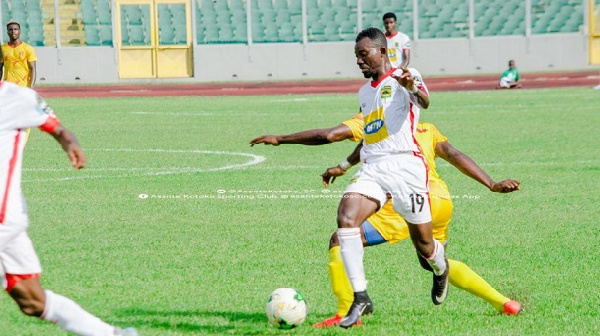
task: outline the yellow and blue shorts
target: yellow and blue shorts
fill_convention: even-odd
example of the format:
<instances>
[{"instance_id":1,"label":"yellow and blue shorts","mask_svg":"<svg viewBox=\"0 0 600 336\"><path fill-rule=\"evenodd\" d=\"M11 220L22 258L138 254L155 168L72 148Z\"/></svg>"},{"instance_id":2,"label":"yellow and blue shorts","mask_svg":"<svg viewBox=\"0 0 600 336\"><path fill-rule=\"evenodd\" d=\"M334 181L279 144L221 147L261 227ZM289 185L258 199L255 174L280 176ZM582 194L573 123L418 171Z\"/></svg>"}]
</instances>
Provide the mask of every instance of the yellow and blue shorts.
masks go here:
<instances>
[{"instance_id":1,"label":"yellow and blue shorts","mask_svg":"<svg viewBox=\"0 0 600 336\"><path fill-rule=\"evenodd\" d=\"M410 235L407 224L401 216L393 210L392 203L388 201L379 211L368 218L362 225L366 241L368 246L380 244L386 242L393 244L401 241L410 238ZM430 197L430 201L432 216L432 225L433 237L440 242L444 244L448 239L448 228L451 218L453 210L453 205L450 197L443 197L434 195Z\"/></svg>"}]
</instances>

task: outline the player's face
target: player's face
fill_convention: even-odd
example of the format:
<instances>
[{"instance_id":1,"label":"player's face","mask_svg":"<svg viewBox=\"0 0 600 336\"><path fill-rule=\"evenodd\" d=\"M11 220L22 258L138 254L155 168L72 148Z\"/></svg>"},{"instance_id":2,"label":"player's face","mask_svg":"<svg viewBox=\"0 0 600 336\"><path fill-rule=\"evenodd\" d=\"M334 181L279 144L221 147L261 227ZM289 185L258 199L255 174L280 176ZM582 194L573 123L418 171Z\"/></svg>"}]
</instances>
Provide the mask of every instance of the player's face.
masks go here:
<instances>
[{"instance_id":1,"label":"player's face","mask_svg":"<svg viewBox=\"0 0 600 336\"><path fill-rule=\"evenodd\" d=\"M19 25L15 24L12 24L7 27L7 33L9 38L14 41L20 38L20 30Z\"/></svg>"},{"instance_id":2,"label":"player's face","mask_svg":"<svg viewBox=\"0 0 600 336\"><path fill-rule=\"evenodd\" d=\"M392 18L387 18L382 22L384 23L384 27L386 31L386 33L388 33L390 34L395 32L396 31L397 21Z\"/></svg>"},{"instance_id":3,"label":"player's face","mask_svg":"<svg viewBox=\"0 0 600 336\"><path fill-rule=\"evenodd\" d=\"M355 55L357 59L356 62L363 74L365 78L371 78L378 73L378 70L381 69L381 64L383 60L383 55L382 50L386 51L385 48L376 47L370 38L364 38L355 44Z\"/></svg>"}]
</instances>

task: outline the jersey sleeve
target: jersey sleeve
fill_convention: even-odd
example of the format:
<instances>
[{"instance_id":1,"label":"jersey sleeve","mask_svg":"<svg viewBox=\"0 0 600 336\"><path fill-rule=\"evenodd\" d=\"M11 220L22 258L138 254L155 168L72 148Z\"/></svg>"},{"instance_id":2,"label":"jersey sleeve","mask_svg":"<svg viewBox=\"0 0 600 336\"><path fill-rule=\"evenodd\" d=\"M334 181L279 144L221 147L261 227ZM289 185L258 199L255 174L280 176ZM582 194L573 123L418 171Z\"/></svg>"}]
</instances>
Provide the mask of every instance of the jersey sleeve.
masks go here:
<instances>
[{"instance_id":1,"label":"jersey sleeve","mask_svg":"<svg viewBox=\"0 0 600 336\"><path fill-rule=\"evenodd\" d=\"M33 127L37 127L46 132L52 132L58 127L60 123L52 110L44 100L32 90L28 88L18 87L16 85L12 88L9 88L3 98L12 100L0 108L0 128L5 130L16 129L21 129Z\"/></svg>"},{"instance_id":2,"label":"jersey sleeve","mask_svg":"<svg viewBox=\"0 0 600 336\"><path fill-rule=\"evenodd\" d=\"M407 35L404 39L404 41L402 43L402 50L408 50L412 47L411 46L410 40Z\"/></svg>"},{"instance_id":3,"label":"jersey sleeve","mask_svg":"<svg viewBox=\"0 0 600 336\"><path fill-rule=\"evenodd\" d=\"M30 46L28 46L27 51L27 60L28 62L32 62L37 61L37 56L36 56L34 48Z\"/></svg>"},{"instance_id":4,"label":"jersey sleeve","mask_svg":"<svg viewBox=\"0 0 600 336\"><path fill-rule=\"evenodd\" d=\"M429 94L428 89L419 71L414 68L410 68L407 70L409 70L417 88L421 90L428 96Z\"/></svg>"},{"instance_id":5,"label":"jersey sleeve","mask_svg":"<svg viewBox=\"0 0 600 336\"><path fill-rule=\"evenodd\" d=\"M435 149L435 146L439 143L448 141L447 137L442 134L437 128L435 125L431 124L431 129L433 140L433 146Z\"/></svg>"},{"instance_id":6,"label":"jersey sleeve","mask_svg":"<svg viewBox=\"0 0 600 336\"><path fill-rule=\"evenodd\" d=\"M342 123L350 128L352 132L353 137L349 140L353 141L358 142L356 141L361 141L363 137L364 121L362 113L358 113L352 118L343 122Z\"/></svg>"}]
</instances>

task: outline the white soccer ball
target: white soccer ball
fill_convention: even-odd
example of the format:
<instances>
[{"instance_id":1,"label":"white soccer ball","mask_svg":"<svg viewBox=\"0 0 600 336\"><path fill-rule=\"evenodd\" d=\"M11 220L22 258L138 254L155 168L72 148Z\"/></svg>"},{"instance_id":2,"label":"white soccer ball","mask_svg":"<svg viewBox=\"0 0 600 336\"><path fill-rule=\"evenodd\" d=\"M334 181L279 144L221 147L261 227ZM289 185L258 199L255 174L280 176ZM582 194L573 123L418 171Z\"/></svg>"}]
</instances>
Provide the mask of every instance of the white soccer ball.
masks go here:
<instances>
[{"instance_id":1,"label":"white soccer ball","mask_svg":"<svg viewBox=\"0 0 600 336\"><path fill-rule=\"evenodd\" d=\"M307 314L307 303L303 296L298 290L291 288L278 288L271 293L266 305L266 312L269 322L276 327L282 329L290 329L299 326L305 321Z\"/></svg>"}]
</instances>

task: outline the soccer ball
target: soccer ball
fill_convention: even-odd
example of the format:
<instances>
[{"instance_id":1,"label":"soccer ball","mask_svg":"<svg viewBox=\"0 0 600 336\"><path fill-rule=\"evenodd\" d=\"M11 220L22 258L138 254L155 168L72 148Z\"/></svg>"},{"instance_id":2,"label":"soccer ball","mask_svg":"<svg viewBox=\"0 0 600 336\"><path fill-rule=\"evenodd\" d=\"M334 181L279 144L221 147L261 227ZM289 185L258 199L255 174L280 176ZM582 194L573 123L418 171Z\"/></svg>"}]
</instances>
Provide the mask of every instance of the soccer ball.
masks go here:
<instances>
[{"instance_id":1,"label":"soccer ball","mask_svg":"<svg viewBox=\"0 0 600 336\"><path fill-rule=\"evenodd\" d=\"M298 290L291 288L278 288L271 293L266 305L266 312L269 322L276 327L282 329L291 329L300 325L305 321L307 314L307 303L303 296Z\"/></svg>"}]
</instances>

